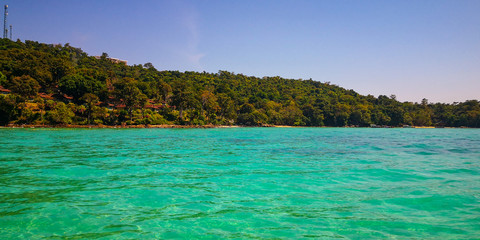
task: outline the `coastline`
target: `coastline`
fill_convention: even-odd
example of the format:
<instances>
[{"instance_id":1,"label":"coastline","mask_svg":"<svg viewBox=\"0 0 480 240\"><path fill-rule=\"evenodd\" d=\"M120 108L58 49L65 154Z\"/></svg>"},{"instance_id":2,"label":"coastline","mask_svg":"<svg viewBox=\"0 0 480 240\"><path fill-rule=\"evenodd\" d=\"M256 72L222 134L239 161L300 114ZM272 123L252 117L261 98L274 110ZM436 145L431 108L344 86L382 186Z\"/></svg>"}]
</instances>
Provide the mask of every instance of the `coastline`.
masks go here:
<instances>
[{"instance_id":1,"label":"coastline","mask_svg":"<svg viewBox=\"0 0 480 240\"><path fill-rule=\"evenodd\" d=\"M244 127L277 128L299 128L303 127L326 128L330 128L328 127L337 128L373 128L371 127L345 126L344 127L324 126L299 126L277 125L246 126L238 125L177 125L173 124L157 125L76 125L72 124L60 125L48 125L26 124L9 124L6 126L0 126L0 130L2 128L73 128L96 128L100 129L103 128L116 129L155 128L168 128L172 129L176 128L181 129L196 129L219 128L240 128ZM456 128L460 129L469 127L446 127L424 126L412 126L407 128L428 129L445 128L452 129ZM404 127L392 127L381 127L384 128L406 128Z\"/></svg>"},{"instance_id":2,"label":"coastline","mask_svg":"<svg viewBox=\"0 0 480 240\"><path fill-rule=\"evenodd\" d=\"M120 128L126 128L124 129L133 128L230 128L241 127L239 126L215 125L74 125L70 124L64 125L38 125L26 124L22 125L14 124L10 124L6 126L0 126L0 128L113 128L111 129Z\"/></svg>"}]
</instances>

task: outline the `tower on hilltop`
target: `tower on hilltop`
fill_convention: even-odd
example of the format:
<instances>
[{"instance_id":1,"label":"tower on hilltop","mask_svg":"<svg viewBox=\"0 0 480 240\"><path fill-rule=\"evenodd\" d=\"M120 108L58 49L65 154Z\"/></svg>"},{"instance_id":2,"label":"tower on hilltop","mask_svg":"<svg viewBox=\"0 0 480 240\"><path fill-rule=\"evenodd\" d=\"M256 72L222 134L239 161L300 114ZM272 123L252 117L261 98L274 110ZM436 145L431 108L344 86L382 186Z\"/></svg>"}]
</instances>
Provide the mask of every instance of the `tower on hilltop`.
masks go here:
<instances>
[{"instance_id":1,"label":"tower on hilltop","mask_svg":"<svg viewBox=\"0 0 480 240\"><path fill-rule=\"evenodd\" d=\"M5 5L4 10L5 8L4 17L4 23L3 38L8 38L7 20L8 12L8 5Z\"/></svg>"}]
</instances>

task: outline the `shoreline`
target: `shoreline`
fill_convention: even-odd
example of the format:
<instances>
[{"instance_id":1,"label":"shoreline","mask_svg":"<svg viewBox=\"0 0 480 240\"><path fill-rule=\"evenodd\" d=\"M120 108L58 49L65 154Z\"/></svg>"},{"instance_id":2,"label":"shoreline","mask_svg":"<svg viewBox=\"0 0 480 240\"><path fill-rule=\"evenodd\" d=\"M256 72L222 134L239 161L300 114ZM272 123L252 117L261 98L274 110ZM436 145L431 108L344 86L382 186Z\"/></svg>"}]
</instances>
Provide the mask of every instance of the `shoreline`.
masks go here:
<instances>
[{"instance_id":1,"label":"shoreline","mask_svg":"<svg viewBox=\"0 0 480 240\"><path fill-rule=\"evenodd\" d=\"M10 124L6 126L0 126L0 128L107 128L114 129L143 128L230 128L241 127L239 126L215 125L169 125L171 124L165 125L75 125L71 124L63 125L44 125L26 124L22 125L14 124Z\"/></svg>"},{"instance_id":2,"label":"shoreline","mask_svg":"<svg viewBox=\"0 0 480 240\"><path fill-rule=\"evenodd\" d=\"M47 125L25 124L10 124L6 126L0 126L0 130L2 128L72 128L86 128L90 129L94 128L99 129L105 128L112 129L130 129L153 128L176 129L196 129L219 128L240 128L247 127L270 128L300 128L304 127L317 128L373 128L371 127L345 126L344 127L326 126L299 126L277 125L248 126L234 125L177 125L173 124L159 125L76 125L72 124L62 125ZM440 128L455 129L469 128L467 127L446 127L424 126L412 126L407 128L426 129L436 129ZM406 128L404 127L392 127L381 127L384 128Z\"/></svg>"}]
</instances>

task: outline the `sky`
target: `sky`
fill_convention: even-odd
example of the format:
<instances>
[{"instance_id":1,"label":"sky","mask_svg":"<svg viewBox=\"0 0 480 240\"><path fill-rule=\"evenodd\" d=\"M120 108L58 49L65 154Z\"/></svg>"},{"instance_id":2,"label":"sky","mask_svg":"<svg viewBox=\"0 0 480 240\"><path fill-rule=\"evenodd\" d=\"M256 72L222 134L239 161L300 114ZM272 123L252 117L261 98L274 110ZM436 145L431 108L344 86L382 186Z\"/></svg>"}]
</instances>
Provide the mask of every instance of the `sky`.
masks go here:
<instances>
[{"instance_id":1,"label":"sky","mask_svg":"<svg viewBox=\"0 0 480 240\"><path fill-rule=\"evenodd\" d=\"M157 70L204 71L214 73L223 70L255 77L276 76L293 79L307 79L334 84L364 95L395 95L398 101L420 102L424 97L431 102L451 103L480 98L480 0L370 0L366 1L350 0L237 0L101 0L1 0L2 5L9 4L8 24L13 26L13 39L30 40L46 43L68 43L92 55L101 55L104 51L111 57L127 60L129 65L151 62Z\"/></svg>"}]
</instances>

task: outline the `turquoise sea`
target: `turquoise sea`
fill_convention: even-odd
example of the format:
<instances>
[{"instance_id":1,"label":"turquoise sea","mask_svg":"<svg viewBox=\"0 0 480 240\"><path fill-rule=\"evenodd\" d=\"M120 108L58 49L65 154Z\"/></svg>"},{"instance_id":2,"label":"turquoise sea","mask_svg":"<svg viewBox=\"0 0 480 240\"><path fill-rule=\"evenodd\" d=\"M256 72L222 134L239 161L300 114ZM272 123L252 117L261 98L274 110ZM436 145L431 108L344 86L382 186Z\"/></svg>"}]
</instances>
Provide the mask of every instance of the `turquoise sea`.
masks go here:
<instances>
[{"instance_id":1,"label":"turquoise sea","mask_svg":"<svg viewBox=\"0 0 480 240\"><path fill-rule=\"evenodd\" d=\"M373 129L351 128L227 128L223 129L0 129L0 239L289 239L480 239L480 129Z\"/></svg>"}]
</instances>

